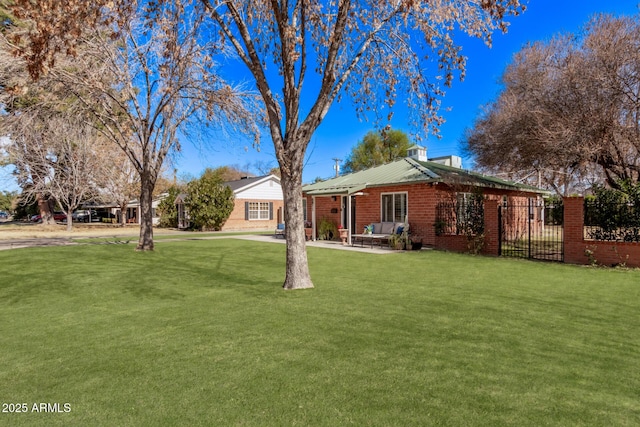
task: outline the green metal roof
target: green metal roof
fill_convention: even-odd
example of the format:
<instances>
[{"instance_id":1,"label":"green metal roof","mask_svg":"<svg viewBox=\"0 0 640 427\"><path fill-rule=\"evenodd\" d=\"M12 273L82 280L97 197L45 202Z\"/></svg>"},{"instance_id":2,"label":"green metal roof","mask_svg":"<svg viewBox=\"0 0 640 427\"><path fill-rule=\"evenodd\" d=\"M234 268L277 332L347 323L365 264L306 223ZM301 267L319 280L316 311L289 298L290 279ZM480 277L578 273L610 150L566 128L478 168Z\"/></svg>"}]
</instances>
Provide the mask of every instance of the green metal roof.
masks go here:
<instances>
[{"instance_id":1,"label":"green metal roof","mask_svg":"<svg viewBox=\"0 0 640 427\"><path fill-rule=\"evenodd\" d=\"M303 190L306 194L314 196L331 195L346 195L356 193L367 188L392 185L434 182L439 182L451 185L465 185L538 193L547 193L547 191L533 187L508 181L485 175L432 162L422 162L409 158L405 158L397 161L316 183L303 186Z\"/></svg>"}]
</instances>

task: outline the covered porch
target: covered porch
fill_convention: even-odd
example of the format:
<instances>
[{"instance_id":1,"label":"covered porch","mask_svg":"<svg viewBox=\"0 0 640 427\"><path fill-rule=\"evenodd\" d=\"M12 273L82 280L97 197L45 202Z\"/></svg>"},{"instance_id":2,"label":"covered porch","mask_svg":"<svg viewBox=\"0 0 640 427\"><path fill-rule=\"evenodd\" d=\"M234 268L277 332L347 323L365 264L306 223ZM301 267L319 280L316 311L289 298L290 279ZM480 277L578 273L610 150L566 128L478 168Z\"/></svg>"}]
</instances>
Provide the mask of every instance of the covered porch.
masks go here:
<instances>
[{"instance_id":1,"label":"covered porch","mask_svg":"<svg viewBox=\"0 0 640 427\"><path fill-rule=\"evenodd\" d=\"M368 195L363 191L367 185L357 185L353 186L347 186L304 191L305 199L305 217L311 224L311 241L315 241L318 234L318 220L326 220L334 222L338 227L347 231L346 244L350 247L353 243L353 235L356 234L356 210L357 200L362 197ZM322 203L318 202L322 199Z\"/></svg>"}]
</instances>

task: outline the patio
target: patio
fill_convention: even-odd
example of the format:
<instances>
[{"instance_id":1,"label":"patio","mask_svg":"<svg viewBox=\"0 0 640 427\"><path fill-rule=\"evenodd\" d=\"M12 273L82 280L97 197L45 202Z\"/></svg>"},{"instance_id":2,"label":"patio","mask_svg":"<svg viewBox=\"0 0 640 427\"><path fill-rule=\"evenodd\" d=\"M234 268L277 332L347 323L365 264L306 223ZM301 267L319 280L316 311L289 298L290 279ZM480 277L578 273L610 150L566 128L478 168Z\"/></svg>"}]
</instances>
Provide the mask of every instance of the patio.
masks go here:
<instances>
[{"instance_id":1,"label":"patio","mask_svg":"<svg viewBox=\"0 0 640 427\"><path fill-rule=\"evenodd\" d=\"M367 245L363 247L358 246L344 245L339 241L315 240L317 241L307 241L306 243L307 247L316 247L332 249L375 254L390 254L404 252L404 251L393 250L385 245L372 247ZM285 239L277 238L273 235L239 235L233 237L238 239L258 241L284 244L286 243ZM430 248L423 247L421 250L429 250Z\"/></svg>"}]
</instances>

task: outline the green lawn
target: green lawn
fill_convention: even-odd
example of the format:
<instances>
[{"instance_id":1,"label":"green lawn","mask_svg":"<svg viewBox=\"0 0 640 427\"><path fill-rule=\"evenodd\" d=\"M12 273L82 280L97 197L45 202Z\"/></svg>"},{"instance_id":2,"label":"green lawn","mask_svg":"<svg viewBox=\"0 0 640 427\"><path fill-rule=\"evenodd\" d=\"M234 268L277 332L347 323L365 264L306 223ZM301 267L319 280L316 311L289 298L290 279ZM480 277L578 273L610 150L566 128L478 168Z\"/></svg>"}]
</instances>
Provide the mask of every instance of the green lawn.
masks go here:
<instances>
[{"instance_id":1,"label":"green lawn","mask_svg":"<svg viewBox=\"0 0 640 427\"><path fill-rule=\"evenodd\" d=\"M154 242L166 240L195 240L206 239L216 237L225 237L243 235L272 235L274 231L239 231L237 232L185 232L170 234L154 234ZM72 238L71 240L77 243L90 243L131 243L135 244L138 242L139 234L127 234L125 229L122 236L90 237L80 237Z\"/></svg>"},{"instance_id":2,"label":"green lawn","mask_svg":"<svg viewBox=\"0 0 640 427\"><path fill-rule=\"evenodd\" d=\"M85 426L346 426L512 425L629 426L640 425L640 271L609 270L506 259L474 257L429 251L375 255L309 247L310 264L316 289L286 292L280 289L284 272L284 245L223 239L204 241L160 242L153 253L134 253L132 245L92 245L0 251L0 399L6 411L11 403L27 403L28 413L0 413L0 425ZM33 403L59 403L60 413L32 413Z\"/></svg>"}]
</instances>

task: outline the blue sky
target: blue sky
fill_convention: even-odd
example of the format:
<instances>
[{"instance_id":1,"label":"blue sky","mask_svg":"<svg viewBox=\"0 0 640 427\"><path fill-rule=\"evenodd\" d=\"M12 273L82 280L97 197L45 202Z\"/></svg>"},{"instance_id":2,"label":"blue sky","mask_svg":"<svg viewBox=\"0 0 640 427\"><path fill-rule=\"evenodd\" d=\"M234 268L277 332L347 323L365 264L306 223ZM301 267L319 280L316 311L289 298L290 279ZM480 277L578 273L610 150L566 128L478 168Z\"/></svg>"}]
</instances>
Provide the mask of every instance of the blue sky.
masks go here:
<instances>
[{"instance_id":1,"label":"blue sky","mask_svg":"<svg viewBox=\"0 0 640 427\"><path fill-rule=\"evenodd\" d=\"M471 127L481 108L496 97L500 89L498 82L503 71L515 52L528 42L548 39L559 33L576 32L596 13L604 12L616 15L633 15L637 13L638 0L529 0L526 12L520 16L511 18L511 24L506 34L495 34L492 48L487 48L482 41L466 37L459 38L458 43L462 45L464 54L468 57L466 79L462 82L456 80L443 99L441 113L446 121L440 128L441 139L431 136L419 143L427 147L429 157L449 155L460 155L460 141L463 137L465 129ZM333 175L334 158L345 159L354 145L369 131L374 130L373 123L358 121L349 100L344 98L340 104L334 104L325 119L312 138L303 175L303 182L309 182L318 177L327 178ZM243 165L257 161L276 163L274 151L269 138L263 138L260 152L240 141L206 151L199 151L186 144L177 164L179 174L185 172L196 176L206 167L215 167L227 164ZM397 110L391 123L392 127L411 132L401 110ZM464 159L463 167L473 167L471 159Z\"/></svg>"},{"instance_id":2,"label":"blue sky","mask_svg":"<svg viewBox=\"0 0 640 427\"><path fill-rule=\"evenodd\" d=\"M548 39L557 34L577 31L596 13L604 12L616 15L635 15L638 10L638 0L529 0L526 12L520 16L511 18L508 34L495 34L492 48L486 47L481 41L463 36L458 41L468 59L466 77L463 82L455 81L443 99L441 113L446 121L440 128L441 139L430 136L419 143L427 147L429 157L449 155L460 155L460 142L466 128L471 127L482 106L493 100L500 91L499 78L515 52L528 42ZM317 177L327 178L333 175L334 158L345 159L354 145L369 131L374 130L372 122L359 122L348 99L344 98L340 104L334 104L325 119L312 138L308 151L308 159L304 170L303 181L310 182ZM270 138L264 138L259 152L247 141L227 141L221 144L214 141L207 149L198 149L188 142L183 142L183 150L176 160L178 175L198 176L205 168L232 165L244 166L259 161L277 166ZM411 132L401 110L397 110L391 127ZM11 179L0 170L0 189L17 189ZM463 167L473 167L470 159L464 159ZM452 111L444 111L448 107Z\"/></svg>"}]
</instances>

